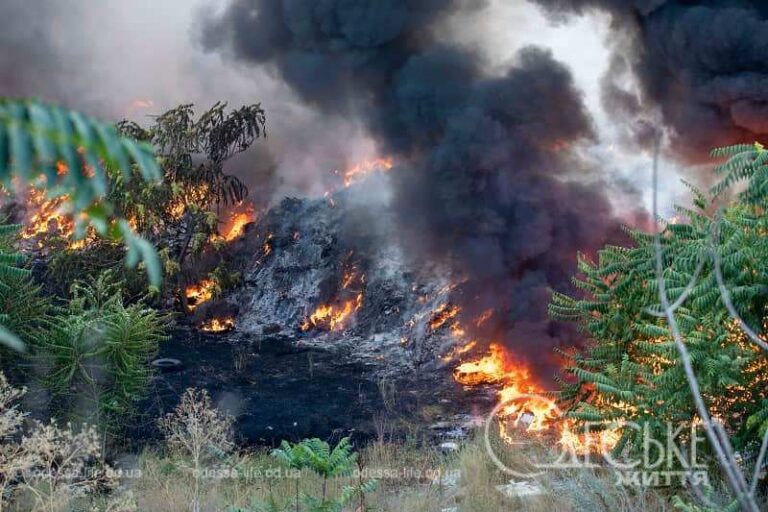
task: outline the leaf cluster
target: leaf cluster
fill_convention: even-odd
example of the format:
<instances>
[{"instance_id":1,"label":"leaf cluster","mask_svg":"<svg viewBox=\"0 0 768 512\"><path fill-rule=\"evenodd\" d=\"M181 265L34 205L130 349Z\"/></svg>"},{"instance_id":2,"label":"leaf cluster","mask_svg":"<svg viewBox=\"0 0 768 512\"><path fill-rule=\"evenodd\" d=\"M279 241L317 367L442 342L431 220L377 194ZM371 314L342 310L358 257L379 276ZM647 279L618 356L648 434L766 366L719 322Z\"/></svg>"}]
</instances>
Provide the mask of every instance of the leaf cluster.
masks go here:
<instances>
[{"instance_id":1,"label":"leaf cluster","mask_svg":"<svg viewBox=\"0 0 768 512\"><path fill-rule=\"evenodd\" d=\"M731 157L717 169L724 179L707 194L694 188L694 208L677 207L677 217L685 222L665 222L660 237L664 285L671 303L680 306L674 311L705 400L714 414L736 438L738 449L752 448L768 426L768 355L746 337L737 321L727 312L714 264L719 261L724 283L734 307L746 324L763 336L768 302L768 234L768 183L764 169L768 153L759 145L718 149L712 154ZM618 422L629 421L644 423L661 432L668 422L693 422L697 416L682 365L659 300L654 235L631 230L632 247L604 247L593 261L582 255L578 262L579 274L573 281L580 293L572 295L554 293L549 310L554 319L576 323L590 340L584 349L574 353L563 353L569 362L558 395L570 417L578 421ZM746 189L726 208L717 211L710 200L740 180L747 180ZM616 451L640 442L638 433L628 428Z\"/></svg>"},{"instance_id":2,"label":"leaf cluster","mask_svg":"<svg viewBox=\"0 0 768 512\"><path fill-rule=\"evenodd\" d=\"M102 425L106 429L120 430L119 425L138 412L135 405L144 397L152 375L150 361L156 355L159 343L167 338L165 331L168 318L140 302L126 306L120 293L123 283L111 272L105 272L95 278L72 284L72 298L65 309L49 321L45 335L36 340L33 357L43 376L42 384L52 394L55 415Z\"/></svg>"}]
</instances>

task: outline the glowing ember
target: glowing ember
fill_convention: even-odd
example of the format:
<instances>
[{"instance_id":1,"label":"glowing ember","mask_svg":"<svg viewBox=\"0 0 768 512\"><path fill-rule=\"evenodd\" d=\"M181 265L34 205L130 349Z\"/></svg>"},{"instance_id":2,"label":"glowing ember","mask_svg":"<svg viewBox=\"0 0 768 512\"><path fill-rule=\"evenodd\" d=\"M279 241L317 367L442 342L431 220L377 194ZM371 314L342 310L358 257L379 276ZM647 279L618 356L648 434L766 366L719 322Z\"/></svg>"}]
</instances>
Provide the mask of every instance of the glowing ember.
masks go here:
<instances>
[{"instance_id":1,"label":"glowing ember","mask_svg":"<svg viewBox=\"0 0 768 512\"><path fill-rule=\"evenodd\" d=\"M354 267L350 270L345 271L342 281L341 285L343 289L348 289L354 284L362 285L365 280L364 276L359 275L356 268Z\"/></svg>"},{"instance_id":2,"label":"glowing ember","mask_svg":"<svg viewBox=\"0 0 768 512\"><path fill-rule=\"evenodd\" d=\"M438 330L450 320L457 316L460 311L460 308L456 306L450 306L447 304L443 304L435 310L429 323L429 326L432 331Z\"/></svg>"},{"instance_id":3,"label":"glowing ember","mask_svg":"<svg viewBox=\"0 0 768 512\"><path fill-rule=\"evenodd\" d=\"M363 294L359 293L355 298L345 301L340 305L321 305L315 311L301 326L301 331L307 331L313 328L325 328L334 331L339 331L343 329L351 316L359 310L362 305Z\"/></svg>"},{"instance_id":4,"label":"glowing ember","mask_svg":"<svg viewBox=\"0 0 768 512\"><path fill-rule=\"evenodd\" d=\"M491 309L486 309L474 322L477 327L481 327L486 321L490 319L493 314L493 310Z\"/></svg>"},{"instance_id":5,"label":"glowing ember","mask_svg":"<svg viewBox=\"0 0 768 512\"><path fill-rule=\"evenodd\" d=\"M201 324L200 329L205 332L220 333L227 332L235 328L235 322L233 317L226 317L224 318L214 318L207 321Z\"/></svg>"},{"instance_id":6,"label":"glowing ember","mask_svg":"<svg viewBox=\"0 0 768 512\"><path fill-rule=\"evenodd\" d=\"M454 337L459 339L463 338L466 334L466 332L460 324L461 323L455 322L457 323L452 324L450 328L451 333Z\"/></svg>"},{"instance_id":7,"label":"glowing ember","mask_svg":"<svg viewBox=\"0 0 768 512\"><path fill-rule=\"evenodd\" d=\"M344 186L348 187L355 183L359 182L367 176L374 172L385 172L391 170L394 164L393 160L390 156L385 158L379 158L362 162L346 170L343 174Z\"/></svg>"},{"instance_id":8,"label":"glowing ember","mask_svg":"<svg viewBox=\"0 0 768 512\"><path fill-rule=\"evenodd\" d=\"M264 257L268 256L272 251L272 240L275 236L271 233L270 232L267 236L263 245L263 253Z\"/></svg>"},{"instance_id":9,"label":"glowing ember","mask_svg":"<svg viewBox=\"0 0 768 512\"><path fill-rule=\"evenodd\" d=\"M201 304L212 299L216 288L216 282L212 279L203 279L200 283L187 286L185 293L190 311L192 311Z\"/></svg>"}]
</instances>

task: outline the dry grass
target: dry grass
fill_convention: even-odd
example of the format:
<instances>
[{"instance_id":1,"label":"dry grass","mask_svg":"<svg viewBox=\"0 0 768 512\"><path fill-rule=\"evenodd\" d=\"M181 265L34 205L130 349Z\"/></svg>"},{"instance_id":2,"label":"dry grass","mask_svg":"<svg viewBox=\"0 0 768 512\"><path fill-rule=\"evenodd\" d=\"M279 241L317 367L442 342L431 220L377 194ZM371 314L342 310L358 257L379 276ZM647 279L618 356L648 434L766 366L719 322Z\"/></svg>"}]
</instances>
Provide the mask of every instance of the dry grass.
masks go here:
<instances>
[{"instance_id":1,"label":"dry grass","mask_svg":"<svg viewBox=\"0 0 768 512\"><path fill-rule=\"evenodd\" d=\"M270 501L278 504L274 510L310 512L302 503L297 509L297 493L318 497L325 483L321 477L307 470L299 471L286 468L266 449L227 455L231 419L220 416L211 406L207 396L188 392L179 409L162 421L169 435L164 451L148 451L117 466L127 473L118 483L83 479L73 481L63 478L63 469L83 470L89 460L99 457L94 431L86 429L80 433L39 425L22 437L20 428L25 416L14 407L24 391L11 389L0 373L0 433L5 435L0 447L0 490L5 486L6 496L0 495L0 510L19 511L135 512L142 511L187 512L216 512ZM672 510L670 495L656 489L616 487L614 477L608 470L585 470L549 471L532 481L543 491L534 496L507 496L497 487L509 484L511 477L499 469L489 456L482 435L463 443L459 450L445 453L414 438L398 444L381 440L362 448L359 459L363 474L329 480L327 494L337 496L345 485L359 485L371 478L379 481L378 489L349 505L345 511L418 512L497 512L502 511L549 512L583 511L596 512L632 512ZM551 443L532 441L510 445L496 438L492 442L494 451L507 466L521 472L531 468L530 459L544 454L552 461ZM31 469L44 469L44 480L32 476ZM214 443L218 448L215 454L203 448ZM82 496L77 490L92 491Z\"/></svg>"},{"instance_id":2,"label":"dry grass","mask_svg":"<svg viewBox=\"0 0 768 512\"><path fill-rule=\"evenodd\" d=\"M611 475L582 470L561 474L547 474L536 481L546 490L544 494L536 497L510 498L499 492L495 486L508 483L509 477L497 469L488 457L481 439L467 442L457 453L444 455L432 448L418 448L401 444L375 443L362 450L361 455L366 470L379 478L379 489L365 498L365 506L371 510L385 512L442 512L448 510L459 512L529 511L534 512L586 511L595 512L630 512L672 510L669 499L655 490L617 488ZM254 501L262 502L273 499L282 506L281 510L295 511L295 478L264 450L236 456L229 466L241 469L236 477L203 478L199 494L199 505L202 512L222 511L233 505L245 507ZM126 480L123 487L132 491L138 510L177 512L188 512L195 499L195 480L176 458L147 451L139 458L138 465L143 470L140 478ZM305 471L298 478L301 493L318 494L322 483L318 476ZM331 483L330 492L337 492L342 485L354 483L353 479L340 479ZM81 510L108 510L103 502L96 500ZM360 505L359 501L347 509L352 512Z\"/></svg>"}]
</instances>

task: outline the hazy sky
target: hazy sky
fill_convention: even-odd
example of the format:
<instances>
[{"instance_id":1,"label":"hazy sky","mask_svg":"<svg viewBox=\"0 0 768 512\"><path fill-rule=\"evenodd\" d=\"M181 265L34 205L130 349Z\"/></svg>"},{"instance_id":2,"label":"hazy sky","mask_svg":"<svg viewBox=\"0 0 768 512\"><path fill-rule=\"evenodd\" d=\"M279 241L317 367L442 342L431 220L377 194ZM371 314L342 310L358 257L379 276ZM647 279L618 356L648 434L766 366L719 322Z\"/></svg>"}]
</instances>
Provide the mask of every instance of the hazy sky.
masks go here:
<instances>
[{"instance_id":1,"label":"hazy sky","mask_svg":"<svg viewBox=\"0 0 768 512\"><path fill-rule=\"evenodd\" d=\"M205 53L197 42L199 18L222 4L204 0L6 0L15 20L0 37L6 56L0 58L3 68L0 94L39 95L103 117L119 118L126 116L141 122L142 118L183 102L193 102L201 108L222 98L234 106L260 101L268 112L268 139L257 151L238 162L238 173L251 174L251 183L259 183L266 174L275 174L269 194L320 194L331 180L334 169L376 154L376 148L353 120L323 118L297 101L287 86L267 70L236 65L217 54ZM442 37L479 48L489 61L490 72L504 67L521 47L534 44L550 48L557 59L569 65L598 128L600 140L596 146L583 149L595 168L640 186L648 203L648 155L629 155L620 147L618 127L612 125L600 103L600 81L609 63L607 19L594 16L583 17L555 27L536 8L521 0L491 0L488 7L475 13L457 15L441 29ZM667 172L664 201L668 204L677 190L675 173ZM28 77L8 77L10 66L27 58Z\"/></svg>"}]
</instances>

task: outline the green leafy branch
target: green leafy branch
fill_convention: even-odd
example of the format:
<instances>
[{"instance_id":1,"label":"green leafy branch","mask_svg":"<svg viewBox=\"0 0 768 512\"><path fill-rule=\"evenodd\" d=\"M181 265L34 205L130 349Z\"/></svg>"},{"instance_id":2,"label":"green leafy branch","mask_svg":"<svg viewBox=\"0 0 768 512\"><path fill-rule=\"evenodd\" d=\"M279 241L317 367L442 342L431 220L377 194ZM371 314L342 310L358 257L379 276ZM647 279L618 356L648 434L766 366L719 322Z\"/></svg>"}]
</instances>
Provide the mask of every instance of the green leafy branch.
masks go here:
<instances>
[{"instance_id":1,"label":"green leafy branch","mask_svg":"<svg viewBox=\"0 0 768 512\"><path fill-rule=\"evenodd\" d=\"M24 185L44 186L49 197L65 196L74 216L76 238L83 237L89 224L102 237L123 242L127 249L126 263L132 267L143 261L151 283L158 287L162 278L162 270L156 251L147 241L134 233L127 221L115 217L112 205L105 200L109 185L107 168L118 170L126 180L131 178L133 169L138 169L140 177L148 182L160 180L162 176L151 145L121 135L114 125L93 119L80 113L34 100L0 99L0 183L8 190L15 190ZM0 343L18 349L24 348L18 337L0 325ZM3 255L4 264L14 263L12 256Z\"/></svg>"}]
</instances>

